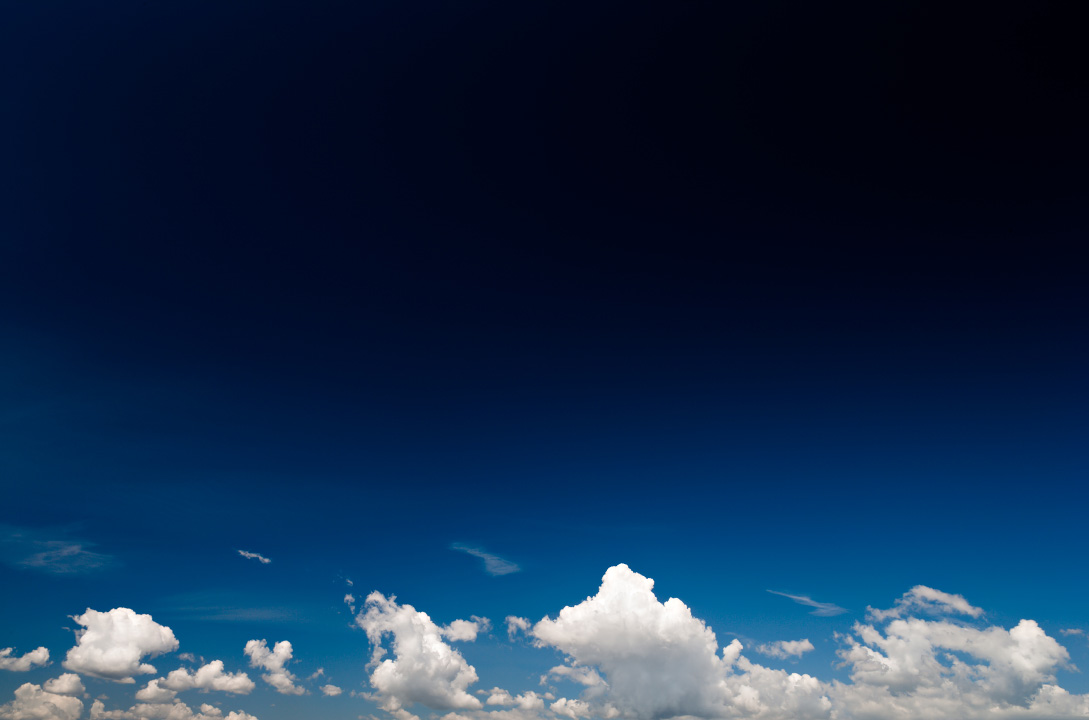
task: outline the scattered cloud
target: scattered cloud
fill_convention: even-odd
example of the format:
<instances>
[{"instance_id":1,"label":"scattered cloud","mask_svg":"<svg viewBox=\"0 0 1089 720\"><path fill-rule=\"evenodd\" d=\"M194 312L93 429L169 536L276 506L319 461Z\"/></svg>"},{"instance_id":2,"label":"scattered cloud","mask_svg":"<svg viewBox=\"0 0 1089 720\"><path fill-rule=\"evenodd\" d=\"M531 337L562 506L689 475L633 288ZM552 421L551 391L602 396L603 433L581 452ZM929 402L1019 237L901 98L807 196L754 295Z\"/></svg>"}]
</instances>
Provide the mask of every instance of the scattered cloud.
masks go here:
<instances>
[{"instance_id":1,"label":"scattered cloud","mask_svg":"<svg viewBox=\"0 0 1089 720\"><path fill-rule=\"evenodd\" d=\"M521 568L515 563L485 551L481 549L457 543L450 545L451 549L467 553L484 561L484 568L487 573L493 576L499 576L519 572Z\"/></svg>"},{"instance_id":2,"label":"scattered cloud","mask_svg":"<svg viewBox=\"0 0 1089 720\"><path fill-rule=\"evenodd\" d=\"M505 620L506 624L508 637L512 640L517 633L528 633L532 624L528 619L515 616L507 616Z\"/></svg>"},{"instance_id":3,"label":"scattered cloud","mask_svg":"<svg viewBox=\"0 0 1089 720\"><path fill-rule=\"evenodd\" d=\"M341 688L332 684L328 684L320 688L322 693L327 696L337 696L343 693Z\"/></svg>"},{"instance_id":4,"label":"scattered cloud","mask_svg":"<svg viewBox=\"0 0 1089 720\"><path fill-rule=\"evenodd\" d=\"M487 618L479 617L474 615L470 621L458 619L453 621L442 628L442 632L443 636L452 641L466 641L471 642L476 640L478 633L483 633L488 631L491 627L491 621Z\"/></svg>"},{"instance_id":5,"label":"scattered cloud","mask_svg":"<svg viewBox=\"0 0 1089 720\"><path fill-rule=\"evenodd\" d=\"M241 549L236 552L244 558L256 560L262 564L269 564L272 562L269 558L265 557L258 553L246 551Z\"/></svg>"},{"instance_id":6,"label":"scattered cloud","mask_svg":"<svg viewBox=\"0 0 1089 720\"><path fill-rule=\"evenodd\" d=\"M849 612L848 610L832 603L826 603L813 600L807 596L791 594L772 590L768 590L767 592L792 599L795 603L815 608L810 614L819 617L830 617L840 615Z\"/></svg>"},{"instance_id":7,"label":"scattered cloud","mask_svg":"<svg viewBox=\"0 0 1089 720\"><path fill-rule=\"evenodd\" d=\"M231 711L224 715L222 710L210 704L202 704L197 712L181 701L148 703L144 702L136 704L126 711L120 710L107 711L102 700L95 700L90 711L90 720L257 720L256 716L240 711Z\"/></svg>"},{"instance_id":8,"label":"scattered cloud","mask_svg":"<svg viewBox=\"0 0 1089 720\"><path fill-rule=\"evenodd\" d=\"M63 695L67 695L76 696L81 695L85 692L85 688L78 675L71 673L65 673L55 678L51 679L45 682L43 687L46 692Z\"/></svg>"},{"instance_id":9,"label":"scattered cloud","mask_svg":"<svg viewBox=\"0 0 1089 720\"><path fill-rule=\"evenodd\" d=\"M482 707L481 702L466 692L467 687L478 680L475 669L467 663L459 652L444 642L442 629L425 613L416 611L411 605L399 605L394 598L374 592L367 597L363 608L356 618L356 624L365 631L372 646L370 683L375 692L368 696L400 720L407 720L411 714L404 710L409 704L418 703L435 710L476 710ZM393 636L388 650L383 644L385 636Z\"/></svg>"},{"instance_id":10,"label":"scattered cloud","mask_svg":"<svg viewBox=\"0 0 1089 720\"><path fill-rule=\"evenodd\" d=\"M7 720L75 720L82 714L83 704L80 699L63 694L51 692L36 684L24 683L14 691L14 700L0 706L0 718Z\"/></svg>"},{"instance_id":11,"label":"scattered cloud","mask_svg":"<svg viewBox=\"0 0 1089 720\"><path fill-rule=\"evenodd\" d=\"M1078 628L1071 628L1069 629L1061 629L1060 633L1067 636L1086 636L1086 631L1082 629Z\"/></svg>"},{"instance_id":12,"label":"scattered cloud","mask_svg":"<svg viewBox=\"0 0 1089 720\"><path fill-rule=\"evenodd\" d=\"M292 660L292 646L290 642L285 640L276 643L270 652L265 639L248 641L243 651L250 659L250 666L264 668L267 672L261 676L265 682L272 686L281 694L300 695L306 693L305 689L296 685L297 678L284 667Z\"/></svg>"},{"instance_id":13,"label":"scattered cloud","mask_svg":"<svg viewBox=\"0 0 1089 720\"><path fill-rule=\"evenodd\" d=\"M125 683L134 683L133 675L156 673L154 666L142 662L143 656L154 656L177 650L178 642L170 628L155 623L150 615L136 613L131 609L120 607L103 613L88 608L84 614L72 619L84 628L76 632L77 645L68 651L63 667L78 673Z\"/></svg>"},{"instance_id":14,"label":"scattered cloud","mask_svg":"<svg viewBox=\"0 0 1089 720\"><path fill-rule=\"evenodd\" d=\"M254 689L255 685L245 672L231 673L224 672L224 664L222 660L214 660L193 672L186 668L180 668L171 672L164 678L157 680L158 686L176 692L192 689L221 691L234 694L248 694Z\"/></svg>"},{"instance_id":15,"label":"scattered cloud","mask_svg":"<svg viewBox=\"0 0 1089 720\"><path fill-rule=\"evenodd\" d=\"M8 648L0 649L0 670L4 670L20 672L28 671L34 667L48 665L50 656L48 649L44 647L39 647L18 657L14 657L14 648Z\"/></svg>"},{"instance_id":16,"label":"scattered cloud","mask_svg":"<svg viewBox=\"0 0 1089 720\"><path fill-rule=\"evenodd\" d=\"M814 647L808 639L793 641L778 641L759 645L754 648L756 652L771 657L781 659L785 659L789 657L800 657L805 653L814 650Z\"/></svg>"},{"instance_id":17,"label":"scattered cloud","mask_svg":"<svg viewBox=\"0 0 1089 720\"><path fill-rule=\"evenodd\" d=\"M90 550L94 543L70 538L67 530L37 530L0 524L0 560L10 565L60 575L82 574L113 565L116 561L112 556Z\"/></svg>"},{"instance_id":18,"label":"scattered cloud","mask_svg":"<svg viewBox=\"0 0 1089 720\"><path fill-rule=\"evenodd\" d=\"M977 618L983 614L983 610L968 603L963 596L947 593L918 584L897 600L893 608L886 610L878 610L868 606L867 613L872 620L880 621L900 617L909 613L923 613L932 615L958 614Z\"/></svg>"}]
</instances>

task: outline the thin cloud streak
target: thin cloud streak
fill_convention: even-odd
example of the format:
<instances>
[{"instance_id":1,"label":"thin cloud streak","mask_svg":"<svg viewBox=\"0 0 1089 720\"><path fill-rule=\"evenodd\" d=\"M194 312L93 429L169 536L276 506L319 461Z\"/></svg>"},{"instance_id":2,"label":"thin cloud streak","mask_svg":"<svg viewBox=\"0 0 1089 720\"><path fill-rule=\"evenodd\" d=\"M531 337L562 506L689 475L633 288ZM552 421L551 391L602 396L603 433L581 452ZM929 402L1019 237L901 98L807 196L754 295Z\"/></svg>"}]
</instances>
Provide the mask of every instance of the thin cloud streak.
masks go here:
<instances>
[{"instance_id":1,"label":"thin cloud streak","mask_svg":"<svg viewBox=\"0 0 1089 720\"><path fill-rule=\"evenodd\" d=\"M481 549L468 546L458 543L454 543L450 547L455 550L467 553L484 561L484 568L487 573L493 576L499 576L519 572L521 569L519 565L493 554L487 552Z\"/></svg>"},{"instance_id":2,"label":"thin cloud streak","mask_svg":"<svg viewBox=\"0 0 1089 720\"><path fill-rule=\"evenodd\" d=\"M65 531L41 531L0 524L0 560L11 565L61 575L80 574L111 566L116 562L112 556L87 549L94 543L63 538Z\"/></svg>"},{"instance_id":3,"label":"thin cloud streak","mask_svg":"<svg viewBox=\"0 0 1089 720\"><path fill-rule=\"evenodd\" d=\"M272 562L270 559L265 557L258 553L251 552L243 550L236 551L243 557L249 559L254 559L258 560L262 564L268 564Z\"/></svg>"},{"instance_id":4,"label":"thin cloud streak","mask_svg":"<svg viewBox=\"0 0 1089 720\"><path fill-rule=\"evenodd\" d=\"M807 596L795 595L779 591L767 590L767 592L792 599L795 603L815 608L810 614L819 617L830 617L840 615L849 612L847 609L831 603L818 602Z\"/></svg>"}]
</instances>

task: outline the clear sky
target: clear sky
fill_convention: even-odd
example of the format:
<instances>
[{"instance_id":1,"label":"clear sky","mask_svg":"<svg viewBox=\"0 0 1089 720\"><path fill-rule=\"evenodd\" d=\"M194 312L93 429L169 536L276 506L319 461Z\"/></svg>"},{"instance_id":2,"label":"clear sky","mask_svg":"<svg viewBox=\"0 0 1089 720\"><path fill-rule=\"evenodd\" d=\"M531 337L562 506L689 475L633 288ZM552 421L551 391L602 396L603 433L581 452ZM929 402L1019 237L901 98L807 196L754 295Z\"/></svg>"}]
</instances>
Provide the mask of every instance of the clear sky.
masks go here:
<instances>
[{"instance_id":1,"label":"clear sky","mask_svg":"<svg viewBox=\"0 0 1089 720\"><path fill-rule=\"evenodd\" d=\"M968 6L780 3L745 9L710 3L365 3L323 2L31 2L0 8L0 456L0 719L333 720L658 720L671 717L854 720L1089 717L1086 536L1087 266L1078 251L1086 236L1089 102L1084 7L1045 3Z\"/></svg>"}]
</instances>

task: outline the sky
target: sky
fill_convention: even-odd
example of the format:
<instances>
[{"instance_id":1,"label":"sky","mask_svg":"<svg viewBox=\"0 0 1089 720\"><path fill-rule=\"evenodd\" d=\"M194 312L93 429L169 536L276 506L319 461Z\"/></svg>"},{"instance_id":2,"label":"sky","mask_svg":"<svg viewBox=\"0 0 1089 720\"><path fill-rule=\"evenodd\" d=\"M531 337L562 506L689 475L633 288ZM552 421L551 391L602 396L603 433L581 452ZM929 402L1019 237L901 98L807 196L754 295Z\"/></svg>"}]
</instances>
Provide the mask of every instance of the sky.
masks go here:
<instances>
[{"instance_id":1,"label":"sky","mask_svg":"<svg viewBox=\"0 0 1089 720\"><path fill-rule=\"evenodd\" d=\"M1087 265L1078 250L1089 229L1089 89L1085 7L1071 3L680 3L76 2L44 0L2 6L0 14L0 441L0 719L5 720L713 720L1052 720L1089 717L1087 458Z\"/></svg>"}]
</instances>

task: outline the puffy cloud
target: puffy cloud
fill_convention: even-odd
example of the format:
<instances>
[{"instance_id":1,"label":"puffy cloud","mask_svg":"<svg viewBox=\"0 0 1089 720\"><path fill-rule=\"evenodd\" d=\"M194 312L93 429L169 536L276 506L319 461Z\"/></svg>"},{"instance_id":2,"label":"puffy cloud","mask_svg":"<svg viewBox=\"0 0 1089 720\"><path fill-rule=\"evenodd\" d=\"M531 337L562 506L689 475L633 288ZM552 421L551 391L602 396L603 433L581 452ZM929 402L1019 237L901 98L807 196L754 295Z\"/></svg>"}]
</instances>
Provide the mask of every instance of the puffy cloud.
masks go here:
<instances>
[{"instance_id":1,"label":"puffy cloud","mask_svg":"<svg viewBox=\"0 0 1089 720\"><path fill-rule=\"evenodd\" d=\"M135 693L135 700L148 703L166 703L172 701L176 695L176 691L161 686L163 678L151 680L145 687Z\"/></svg>"},{"instance_id":2,"label":"puffy cloud","mask_svg":"<svg viewBox=\"0 0 1089 720\"><path fill-rule=\"evenodd\" d=\"M43 647L39 647L34 650L28 652L19 657L13 656L14 648L8 648L0 649L0 669L4 670L21 672L27 671L36 666L42 666L48 664L49 660L49 652L47 648Z\"/></svg>"},{"instance_id":3,"label":"puffy cloud","mask_svg":"<svg viewBox=\"0 0 1089 720\"><path fill-rule=\"evenodd\" d=\"M332 684L328 684L320 688L323 694L327 696L337 696L343 693L341 688Z\"/></svg>"},{"instance_id":4,"label":"puffy cloud","mask_svg":"<svg viewBox=\"0 0 1089 720\"><path fill-rule=\"evenodd\" d=\"M81 715L83 708L82 701L73 697L44 690L40 685L25 683L14 691L14 700L0 706L0 717L4 720L74 720Z\"/></svg>"},{"instance_id":5,"label":"puffy cloud","mask_svg":"<svg viewBox=\"0 0 1089 720\"><path fill-rule=\"evenodd\" d=\"M867 607L869 618L880 622L888 619L902 617L906 614L921 612L934 615L947 614L959 614L977 618L983 614L982 609L969 604L963 596L947 593L918 584L902 596L890 610L879 610Z\"/></svg>"},{"instance_id":6,"label":"puffy cloud","mask_svg":"<svg viewBox=\"0 0 1089 720\"><path fill-rule=\"evenodd\" d=\"M472 621L460 620L455 620L442 628L442 634L448 639L454 641L475 641L478 633L486 632L491 628L491 623L489 619L476 616L472 616Z\"/></svg>"},{"instance_id":7,"label":"puffy cloud","mask_svg":"<svg viewBox=\"0 0 1089 720\"><path fill-rule=\"evenodd\" d=\"M49 680L45 682L43 687L46 692L63 695L70 695L74 696L84 694L85 688L78 675L71 673L64 673L58 677Z\"/></svg>"},{"instance_id":8,"label":"puffy cloud","mask_svg":"<svg viewBox=\"0 0 1089 720\"><path fill-rule=\"evenodd\" d=\"M375 691L371 698L378 700L381 707L391 713L408 715L405 706L416 702L437 710L476 710L482 707L480 701L465 690L478 679L475 669L465 661L461 654L443 641L443 629L436 625L426 613L416 611L411 605L399 605L394 598L375 592L367 596L363 610L356 616L356 624L365 631L373 647L370 682ZM381 641L391 634L393 659L385 656L389 653Z\"/></svg>"},{"instance_id":9,"label":"puffy cloud","mask_svg":"<svg viewBox=\"0 0 1089 720\"><path fill-rule=\"evenodd\" d=\"M99 699L93 703L90 713L90 720L257 720L256 716L240 711L231 711L224 715L222 710L210 704L201 704L199 712L195 712L187 705L179 701L171 703L138 703L128 710L116 710L108 711Z\"/></svg>"},{"instance_id":10,"label":"puffy cloud","mask_svg":"<svg viewBox=\"0 0 1089 720\"><path fill-rule=\"evenodd\" d=\"M499 576L519 572L521 568L517 564L478 548L473 547L460 544L454 544L449 547L455 550L467 553L484 561L484 568L487 573L494 576Z\"/></svg>"},{"instance_id":11,"label":"puffy cloud","mask_svg":"<svg viewBox=\"0 0 1089 720\"><path fill-rule=\"evenodd\" d=\"M770 643L762 644L756 647L754 651L767 656L782 659L789 657L799 657L805 653L814 650L813 644L807 639L795 641L778 641Z\"/></svg>"},{"instance_id":12,"label":"puffy cloud","mask_svg":"<svg viewBox=\"0 0 1089 720\"><path fill-rule=\"evenodd\" d=\"M171 672L163 679L158 679L158 685L176 692L190 689L213 690L237 694L248 694L254 689L255 685L245 672L233 673L225 673L224 664L222 660L215 660L192 672L185 668L180 668Z\"/></svg>"},{"instance_id":13,"label":"puffy cloud","mask_svg":"<svg viewBox=\"0 0 1089 720\"><path fill-rule=\"evenodd\" d=\"M132 684L134 675L155 673L153 665L141 662L144 656L155 656L176 650L179 644L170 628L155 623L150 615L138 614L127 608L115 608L105 613L89 609L82 615L72 618L84 628L77 632L77 645L69 650L63 665L66 669L83 674Z\"/></svg>"},{"instance_id":14,"label":"puffy cloud","mask_svg":"<svg viewBox=\"0 0 1089 720\"><path fill-rule=\"evenodd\" d=\"M263 564L270 564L271 562L270 558L265 557L258 553L241 550L237 550L238 554L247 559L254 559Z\"/></svg>"},{"instance_id":15,"label":"puffy cloud","mask_svg":"<svg viewBox=\"0 0 1089 720\"><path fill-rule=\"evenodd\" d=\"M542 676L541 681L543 684L548 677L563 677L571 680L577 683L590 687L604 684L603 680L600 676L594 669L585 667L575 667L562 665L551 668L548 672L546 676Z\"/></svg>"},{"instance_id":16,"label":"puffy cloud","mask_svg":"<svg viewBox=\"0 0 1089 720\"><path fill-rule=\"evenodd\" d=\"M525 633L529 633L532 624L528 619L515 616L507 616L505 620L506 624L507 632L509 638L513 639L516 634L520 632Z\"/></svg>"},{"instance_id":17,"label":"puffy cloud","mask_svg":"<svg viewBox=\"0 0 1089 720\"><path fill-rule=\"evenodd\" d=\"M292 659L292 646L290 642L285 640L276 643L270 652L265 639L248 641L243 651L250 657L250 663L252 667L259 667L268 671L261 676L264 681L273 686L280 694L300 695L305 693L304 689L294 684L297 678L284 667Z\"/></svg>"},{"instance_id":18,"label":"puffy cloud","mask_svg":"<svg viewBox=\"0 0 1089 720\"><path fill-rule=\"evenodd\" d=\"M558 715L564 716L574 720L587 717L592 713L588 703L578 700L573 700L565 698L561 698L550 705L550 710Z\"/></svg>"}]
</instances>

